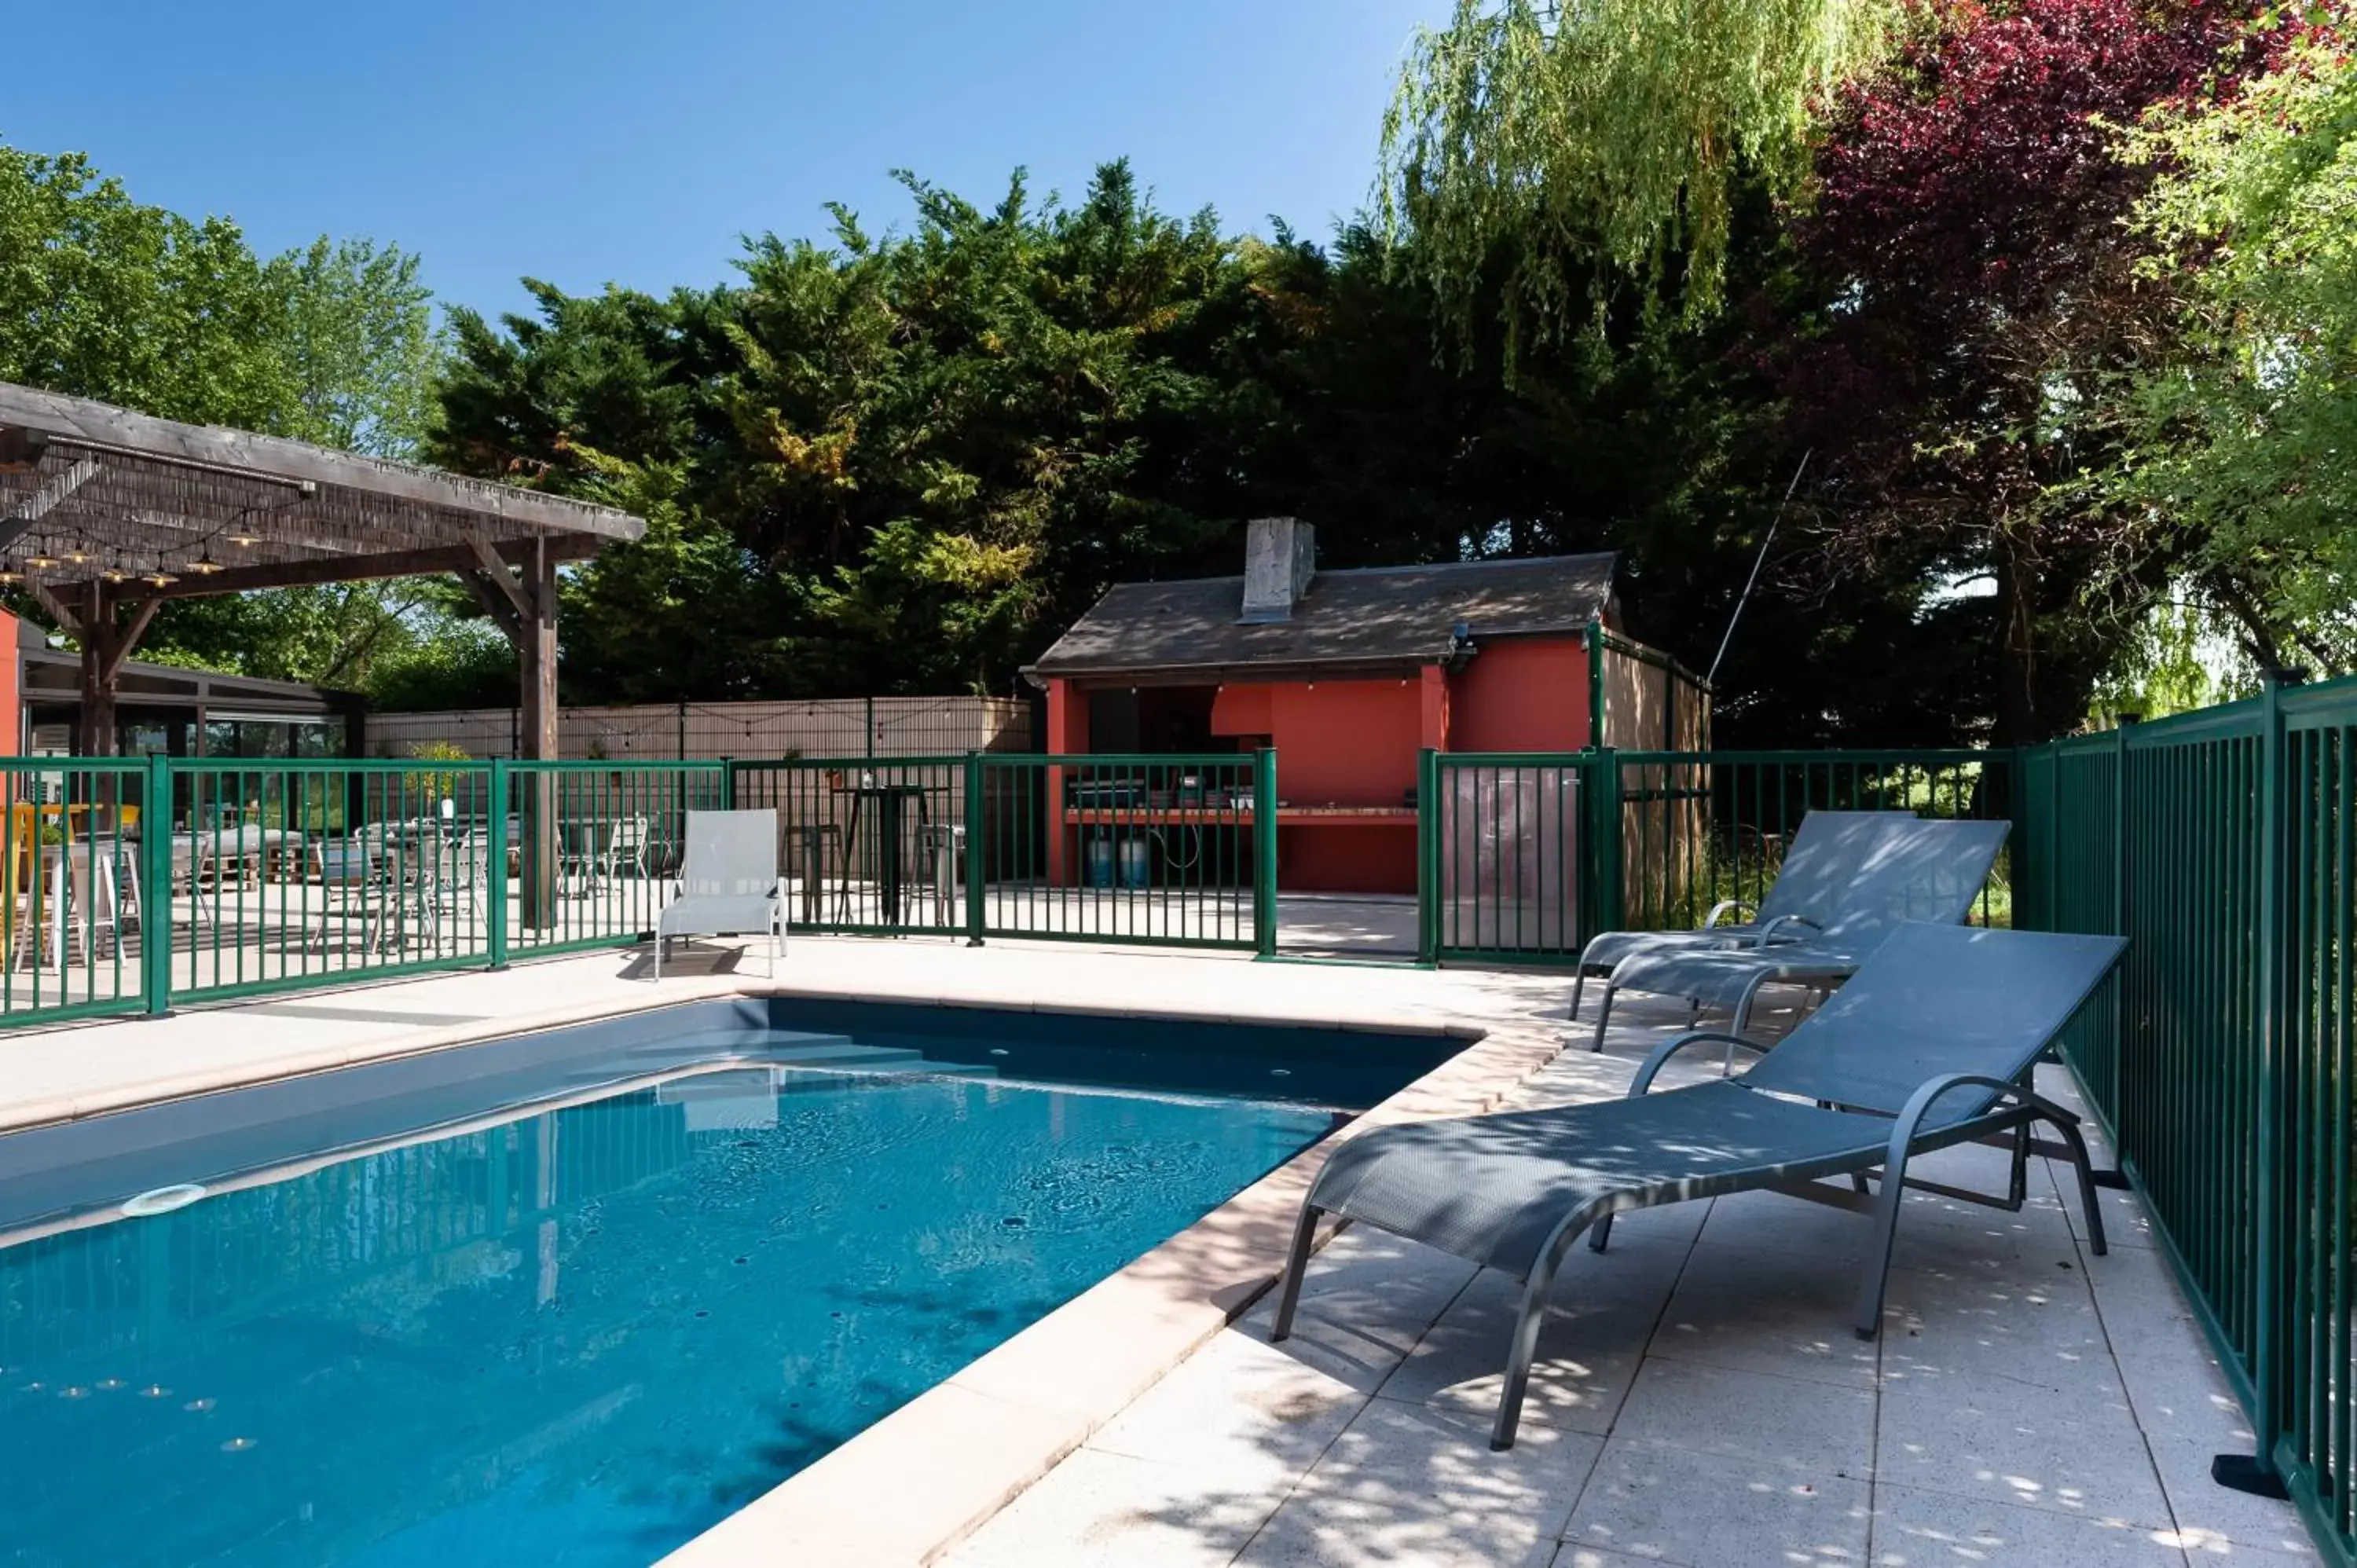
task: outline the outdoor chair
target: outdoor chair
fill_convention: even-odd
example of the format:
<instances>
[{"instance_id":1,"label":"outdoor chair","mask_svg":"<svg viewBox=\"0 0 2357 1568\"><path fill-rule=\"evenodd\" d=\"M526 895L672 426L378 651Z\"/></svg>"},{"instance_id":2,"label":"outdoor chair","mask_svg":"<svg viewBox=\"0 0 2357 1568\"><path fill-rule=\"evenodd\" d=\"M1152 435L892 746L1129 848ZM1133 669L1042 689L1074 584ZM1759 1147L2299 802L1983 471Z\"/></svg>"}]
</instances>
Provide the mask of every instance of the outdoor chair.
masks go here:
<instances>
[{"instance_id":1,"label":"outdoor chair","mask_svg":"<svg viewBox=\"0 0 2357 1568\"><path fill-rule=\"evenodd\" d=\"M595 869L598 881L616 881L626 870L641 880L651 876L649 854L651 843L651 822L646 815L622 819L614 824L597 857Z\"/></svg>"},{"instance_id":2,"label":"outdoor chair","mask_svg":"<svg viewBox=\"0 0 2357 1568\"><path fill-rule=\"evenodd\" d=\"M957 893L965 856L966 829L963 823L928 822L920 829L921 856L929 877L932 923L944 927L961 920Z\"/></svg>"},{"instance_id":3,"label":"outdoor chair","mask_svg":"<svg viewBox=\"0 0 2357 1568\"><path fill-rule=\"evenodd\" d=\"M2124 939L1907 923L1897 928L1845 987L1772 1050L1725 1033L1684 1033L1652 1052L1621 1101L1381 1126L1338 1143L1300 1209L1274 1326L1275 1340L1289 1336L1320 1215L1351 1219L1509 1273L1524 1282L1491 1445L1511 1447L1553 1281L1571 1246L1583 1233L1602 1252L1615 1213L1726 1194L1767 1189L1869 1216L1873 1226L1852 1322L1862 1339L1878 1335L1902 1192L1910 1186L2012 1212L2023 1206L2029 1154L2066 1156L2074 1165L2091 1252L2105 1252L2094 1178L2076 1116L2028 1087L2034 1065L2125 950ZM1914 1156L1971 1141L2000 1142L2014 1152L2011 1187L2003 1197L1907 1177ZM1699 1044L1763 1053L1743 1074L1650 1093L1655 1076L1680 1051ZM2039 1122L2059 1133L2060 1145L2029 1136Z\"/></svg>"},{"instance_id":4,"label":"outdoor chair","mask_svg":"<svg viewBox=\"0 0 2357 1568\"><path fill-rule=\"evenodd\" d=\"M1759 992L1769 983L1806 984L1823 993L1846 980L1900 922L1957 924L1966 919L2010 828L2008 822L1932 820L1893 817L1854 830L1871 836L1821 923L1792 921L1745 948L1675 946L1638 950L1620 960L1608 978L1589 1047L1601 1051L1615 996L1624 989L1682 997L1688 1002L1690 1026L1706 1006L1730 1010L1729 1033L1745 1035Z\"/></svg>"},{"instance_id":5,"label":"outdoor chair","mask_svg":"<svg viewBox=\"0 0 2357 1568\"><path fill-rule=\"evenodd\" d=\"M1708 913L1702 929L1684 931L1609 931L1598 934L1584 947L1577 968L1569 1016L1577 1020L1587 978L1610 975L1619 963L1633 956L1673 950L1711 950L1752 946L1781 937L1795 940L1824 929L1839 908L1866 860L1890 824L1918 822L1912 811L1868 811L1812 810L1804 815L1772 882L1761 897L1749 922L1720 922L1748 907L1740 897L1719 901Z\"/></svg>"},{"instance_id":6,"label":"outdoor chair","mask_svg":"<svg viewBox=\"0 0 2357 1568\"><path fill-rule=\"evenodd\" d=\"M388 914L398 919L399 908L389 907L388 893L393 892L382 838L365 829L348 839L322 840L316 847L315 859L321 900L319 918L307 945L314 950L326 950L330 926L360 923L361 950L366 951L379 943L386 930Z\"/></svg>"},{"instance_id":7,"label":"outdoor chair","mask_svg":"<svg viewBox=\"0 0 2357 1568\"><path fill-rule=\"evenodd\" d=\"M137 916L124 897L123 881L125 859L116 843L92 839L60 846L67 871L68 896L64 935L70 950L77 937L86 961L93 962L119 950L125 929ZM66 962L69 954L59 953L58 961Z\"/></svg>"},{"instance_id":8,"label":"outdoor chair","mask_svg":"<svg viewBox=\"0 0 2357 1568\"><path fill-rule=\"evenodd\" d=\"M777 812L772 810L689 811L686 816L685 843L676 895L659 913L655 936L654 980L660 981L662 958L674 936L766 933L771 938L770 974L784 946L787 886L779 870Z\"/></svg>"}]
</instances>

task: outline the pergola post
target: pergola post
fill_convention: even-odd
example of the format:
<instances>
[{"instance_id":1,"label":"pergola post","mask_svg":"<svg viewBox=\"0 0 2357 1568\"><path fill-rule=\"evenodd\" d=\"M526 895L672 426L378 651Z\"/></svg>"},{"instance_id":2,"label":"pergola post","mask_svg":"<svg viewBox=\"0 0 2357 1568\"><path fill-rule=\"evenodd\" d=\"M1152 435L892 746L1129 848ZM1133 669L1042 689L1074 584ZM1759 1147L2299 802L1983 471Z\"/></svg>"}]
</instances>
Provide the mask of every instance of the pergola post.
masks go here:
<instances>
[{"instance_id":1,"label":"pergola post","mask_svg":"<svg viewBox=\"0 0 2357 1568\"><path fill-rule=\"evenodd\" d=\"M81 755L109 757L118 753L116 694L122 668L150 624L158 607L155 601L136 602L127 622L119 617L120 596L102 580L93 579L84 585L80 604L42 584L30 585L37 600L63 630L75 637L80 646Z\"/></svg>"},{"instance_id":2,"label":"pergola post","mask_svg":"<svg viewBox=\"0 0 2357 1568\"><path fill-rule=\"evenodd\" d=\"M555 561L543 539L534 541L525 566L516 641L520 659L522 755L527 761L554 762L560 757L557 632L558 585ZM557 776L553 769L530 769L527 789L530 807L525 815L526 844L521 914L525 928L539 929L555 926L559 838Z\"/></svg>"},{"instance_id":3,"label":"pergola post","mask_svg":"<svg viewBox=\"0 0 2357 1568\"><path fill-rule=\"evenodd\" d=\"M80 683L81 730L79 750L87 757L111 757L116 753L116 684L109 667L109 635L113 624L113 608L107 601L104 583L93 579L88 585L87 609L72 628L80 643Z\"/></svg>"}]
</instances>

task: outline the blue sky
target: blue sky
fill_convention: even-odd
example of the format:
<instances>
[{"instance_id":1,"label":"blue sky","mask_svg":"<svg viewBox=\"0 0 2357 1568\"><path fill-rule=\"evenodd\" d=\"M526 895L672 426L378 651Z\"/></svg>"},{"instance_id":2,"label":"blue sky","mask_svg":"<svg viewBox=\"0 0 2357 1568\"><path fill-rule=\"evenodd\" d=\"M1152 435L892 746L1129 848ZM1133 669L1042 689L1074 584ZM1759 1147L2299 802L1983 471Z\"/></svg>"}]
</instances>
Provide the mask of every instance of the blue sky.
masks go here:
<instances>
[{"instance_id":1,"label":"blue sky","mask_svg":"<svg viewBox=\"0 0 2357 1568\"><path fill-rule=\"evenodd\" d=\"M887 172L900 166L975 199L995 199L1017 164L1030 167L1035 190L1077 194L1095 163L1126 154L1168 209L1216 206L1230 227L1263 230L1271 212L1318 238L1367 197L1382 108L1414 25L1444 16L1448 0L869 0L864 4L688 0L628 5L607 0L415 0L371 6L269 0L100 0L15 70L0 94L0 140L31 151L84 150L144 201L235 217L258 248L275 252L322 233L371 235L422 252L428 281L444 299L494 311L519 307L524 274L580 292L611 281L654 289L722 280L745 231L821 234L826 199L846 200L877 231L909 215Z\"/></svg>"}]
</instances>

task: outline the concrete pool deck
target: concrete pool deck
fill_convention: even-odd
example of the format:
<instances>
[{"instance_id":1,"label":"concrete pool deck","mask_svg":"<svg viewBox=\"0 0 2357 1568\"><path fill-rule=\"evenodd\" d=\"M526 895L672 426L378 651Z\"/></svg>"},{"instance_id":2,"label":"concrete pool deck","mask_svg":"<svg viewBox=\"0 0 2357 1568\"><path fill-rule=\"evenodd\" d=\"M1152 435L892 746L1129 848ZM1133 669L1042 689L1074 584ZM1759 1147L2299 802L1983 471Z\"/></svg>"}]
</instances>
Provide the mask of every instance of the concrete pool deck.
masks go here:
<instances>
[{"instance_id":1,"label":"concrete pool deck","mask_svg":"<svg viewBox=\"0 0 2357 1568\"><path fill-rule=\"evenodd\" d=\"M1908 1205L1883 1338L1859 1343L1846 1325L1862 1222L1762 1194L1623 1217L1611 1251L1567 1265L1517 1448L1496 1455L1485 1443L1510 1308L1502 1278L1364 1230L1344 1232L1314 1262L1297 1336L1270 1346L1265 1287L1308 1168L1297 1161L678 1552L683 1565L947 1563L971 1568L1086 1563L1525 1563L1569 1568L1733 1563L2174 1563L2314 1561L2293 1510L2212 1486L2208 1458L2251 1441L2129 1194L2106 1193L2113 1252L2090 1258L2044 1162L2035 1161L2030 1207L2013 1216L1917 1194ZM1480 1043L1384 1108L1401 1116L1617 1095L1644 1049L1683 1021L1683 1010L1620 1008L1605 1054L1557 1048L1565 982L1555 976L1288 963L1054 945L806 940L794 942L775 983L708 962L647 985L640 955L602 954L0 1038L0 1126L23 1124L694 997L772 989L956 1004L1481 1033ZM1947 1176L1988 1180L1996 1150L1943 1155Z\"/></svg>"}]
</instances>

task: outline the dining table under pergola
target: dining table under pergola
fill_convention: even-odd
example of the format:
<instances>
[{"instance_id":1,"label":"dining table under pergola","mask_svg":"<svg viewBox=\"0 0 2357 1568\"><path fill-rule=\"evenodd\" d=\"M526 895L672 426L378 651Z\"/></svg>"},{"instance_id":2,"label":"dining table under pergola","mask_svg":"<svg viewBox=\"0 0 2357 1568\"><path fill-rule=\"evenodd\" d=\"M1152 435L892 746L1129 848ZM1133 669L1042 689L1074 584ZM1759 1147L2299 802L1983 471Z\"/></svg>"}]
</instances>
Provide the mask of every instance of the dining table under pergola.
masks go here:
<instances>
[{"instance_id":1,"label":"dining table under pergola","mask_svg":"<svg viewBox=\"0 0 2357 1568\"><path fill-rule=\"evenodd\" d=\"M520 667L522 759L555 759L559 754L557 692L558 567L644 533L643 521L619 510L544 491L263 435L160 419L100 403L0 381L0 584L18 585L80 645L83 752L102 757L115 750L116 682L159 607L177 599L287 586L446 574L458 577L516 648ZM556 897L554 779L544 771L532 778L541 808L524 812L528 832L550 841L525 862L540 870L520 888L522 922L544 924Z\"/></svg>"}]
</instances>

